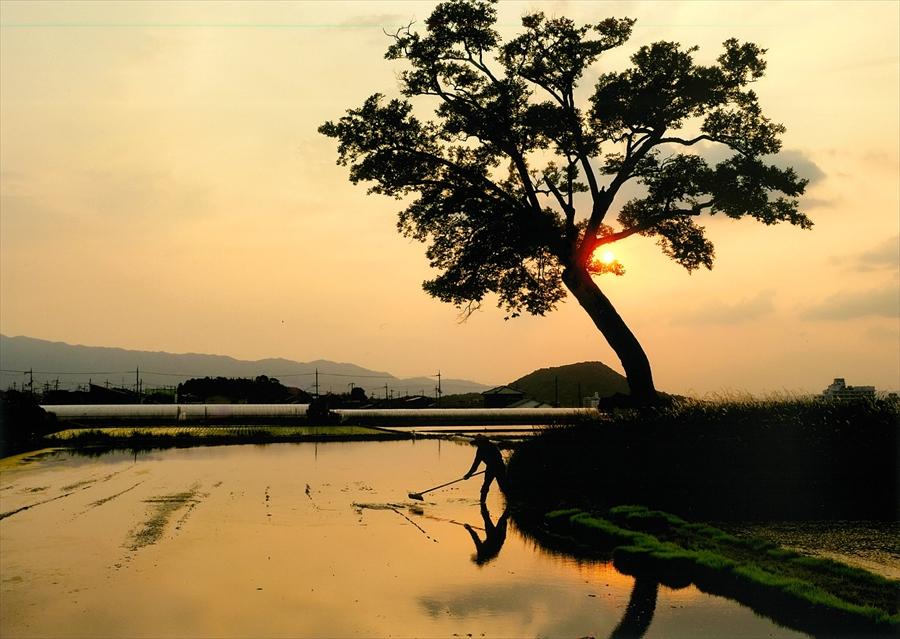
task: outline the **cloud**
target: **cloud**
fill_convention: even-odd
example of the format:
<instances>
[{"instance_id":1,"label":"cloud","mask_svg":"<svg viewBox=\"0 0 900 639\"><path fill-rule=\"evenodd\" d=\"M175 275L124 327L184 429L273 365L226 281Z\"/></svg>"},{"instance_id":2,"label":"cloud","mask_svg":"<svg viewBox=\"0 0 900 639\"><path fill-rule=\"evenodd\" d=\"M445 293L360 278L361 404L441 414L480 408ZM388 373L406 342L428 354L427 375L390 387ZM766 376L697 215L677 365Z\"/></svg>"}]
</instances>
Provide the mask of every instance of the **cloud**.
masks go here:
<instances>
[{"instance_id":1,"label":"cloud","mask_svg":"<svg viewBox=\"0 0 900 639\"><path fill-rule=\"evenodd\" d=\"M810 320L841 321L867 317L900 318L900 290L895 286L890 285L882 288L833 295L803 313L802 318Z\"/></svg>"},{"instance_id":2,"label":"cloud","mask_svg":"<svg viewBox=\"0 0 900 639\"><path fill-rule=\"evenodd\" d=\"M393 30L400 26L405 26L412 20L408 17L401 14L382 13L358 16L350 18L341 22L338 26L351 27L382 27L389 30Z\"/></svg>"},{"instance_id":3,"label":"cloud","mask_svg":"<svg viewBox=\"0 0 900 639\"><path fill-rule=\"evenodd\" d=\"M867 339L876 342L882 342L889 346L896 348L897 343L900 342L900 327L894 326L875 325L868 328L864 334Z\"/></svg>"},{"instance_id":4,"label":"cloud","mask_svg":"<svg viewBox=\"0 0 900 639\"><path fill-rule=\"evenodd\" d=\"M857 261L860 266L863 270L870 270L886 268L894 270L900 269L900 234L883 242L877 246L859 255Z\"/></svg>"},{"instance_id":5,"label":"cloud","mask_svg":"<svg viewBox=\"0 0 900 639\"><path fill-rule=\"evenodd\" d=\"M834 208L837 204L839 200L838 199L834 199L811 197L805 195L800 198L800 209L803 211L814 209L830 208Z\"/></svg>"},{"instance_id":6,"label":"cloud","mask_svg":"<svg viewBox=\"0 0 900 639\"><path fill-rule=\"evenodd\" d=\"M869 151L862 154L861 159L866 166L873 170L883 171L894 174L900 169L900 160L896 154L882 151Z\"/></svg>"},{"instance_id":7,"label":"cloud","mask_svg":"<svg viewBox=\"0 0 900 639\"><path fill-rule=\"evenodd\" d=\"M834 264L864 272L888 270L893 271L900 271L900 235L896 235L865 251L851 256L841 257L833 257L830 261Z\"/></svg>"},{"instance_id":8,"label":"cloud","mask_svg":"<svg viewBox=\"0 0 900 639\"><path fill-rule=\"evenodd\" d=\"M778 154L764 156L764 160L779 168L785 168L792 167L800 177L809 180L810 186L819 183L826 177L826 173L804 152L798 149L783 149ZM705 142L696 144L697 153L711 165L717 164L735 155L735 151L722 144ZM677 149L681 147L672 147Z\"/></svg>"},{"instance_id":9,"label":"cloud","mask_svg":"<svg viewBox=\"0 0 900 639\"><path fill-rule=\"evenodd\" d=\"M826 177L826 173L812 160L801 151L796 149L786 149L773 156L768 156L773 165L782 168L792 167L800 177L809 180L809 184L813 185L820 182Z\"/></svg>"},{"instance_id":10,"label":"cloud","mask_svg":"<svg viewBox=\"0 0 900 639\"><path fill-rule=\"evenodd\" d=\"M773 300L775 291L767 290L759 293L754 297L730 304L721 302L706 305L681 314L672 320L675 324L698 325L717 325L736 324L754 320L772 313L774 309Z\"/></svg>"}]
</instances>

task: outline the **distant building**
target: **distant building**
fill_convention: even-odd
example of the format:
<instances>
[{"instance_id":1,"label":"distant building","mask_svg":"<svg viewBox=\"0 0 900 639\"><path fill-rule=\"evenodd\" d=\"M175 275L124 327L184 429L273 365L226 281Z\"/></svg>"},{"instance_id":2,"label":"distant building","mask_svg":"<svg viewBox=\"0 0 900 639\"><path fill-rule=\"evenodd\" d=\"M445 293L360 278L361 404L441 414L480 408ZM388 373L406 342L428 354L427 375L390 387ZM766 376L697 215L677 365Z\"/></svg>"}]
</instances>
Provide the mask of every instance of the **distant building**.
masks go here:
<instances>
[{"instance_id":1,"label":"distant building","mask_svg":"<svg viewBox=\"0 0 900 639\"><path fill-rule=\"evenodd\" d=\"M833 401L868 399L875 399L875 386L848 386L843 378L835 378L831 385L826 388L821 395L822 399Z\"/></svg>"},{"instance_id":2,"label":"distant building","mask_svg":"<svg viewBox=\"0 0 900 639\"><path fill-rule=\"evenodd\" d=\"M487 390L482 393L485 408L550 408L550 404L537 400L525 397L524 392L508 386L501 386Z\"/></svg>"},{"instance_id":3,"label":"distant building","mask_svg":"<svg viewBox=\"0 0 900 639\"><path fill-rule=\"evenodd\" d=\"M399 398L392 406L396 406L402 408L413 408L411 409L428 408L434 405L433 399L423 395L413 395Z\"/></svg>"},{"instance_id":4,"label":"distant building","mask_svg":"<svg viewBox=\"0 0 900 639\"><path fill-rule=\"evenodd\" d=\"M505 408L552 408L555 407L551 404L537 400L525 398L509 405Z\"/></svg>"},{"instance_id":5,"label":"distant building","mask_svg":"<svg viewBox=\"0 0 900 639\"><path fill-rule=\"evenodd\" d=\"M522 401L525 397L523 392L508 386L499 386L482 392L485 408L505 408Z\"/></svg>"},{"instance_id":6,"label":"distant building","mask_svg":"<svg viewBox=\"0 0 900 639\"><path fill-rule=\"evenodd\" d=\"M598 408L601 399L598 392L594 392L593 396L589 396L582 398L582 407L591 408Z\"/></svg>"}]
</instances>

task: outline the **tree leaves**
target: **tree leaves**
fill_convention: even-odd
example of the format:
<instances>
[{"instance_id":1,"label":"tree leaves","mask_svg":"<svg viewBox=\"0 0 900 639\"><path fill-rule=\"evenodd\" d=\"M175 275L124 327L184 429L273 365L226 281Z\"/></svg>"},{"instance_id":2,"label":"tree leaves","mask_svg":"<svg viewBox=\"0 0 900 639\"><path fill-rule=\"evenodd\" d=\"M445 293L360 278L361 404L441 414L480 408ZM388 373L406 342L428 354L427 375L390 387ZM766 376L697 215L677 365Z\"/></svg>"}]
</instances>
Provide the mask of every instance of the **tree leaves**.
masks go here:
<instances>
[{"instance_id":1,"label":"tree leaves","mask_svg":"<svg viewBox=\"0 0 900 639\"><path fill-rule=\"evenodd\" d=\"M793 171L768 165L763 158L779 151L784 127L766 118L750 85L766 71L763 48L728 39L714 66L695 64L696 47L685 48L674 42L658 42L638 48L626 70L601 74L585 111L575 104L575 89L588 68L629 38L635 21L616 17L581 27L568 18L550 18L539 12L523 16L521 34L504 44L497 33L494 1L450 0L436 6L420 34L410 24L396 33L385 57L405 60L410 66L399 76L403 100L375 94L337 121L324 123L319 132L338 140L338 163L350 167L350 181L370 183L370 192L413 199L400 214L398 226L403 234L428 244L427 257L439 274L423 285L431 295L470 310L492 292L511 317L521 312L544 314L564 296L561 275L565 268L583 269L597 275L618 270L590 264L595 247L635 235L654 236L665 254L689 270L713 266L714 248L695 219L703 214L751 217L768 225L784 221L807 229L813 223L799 211L796 199L808 184ZM606 219L622 186L632 180L644 191L621 207L614 230ZM713 167L694 150L699 142L728 148L735 154ZM411 99L424 96L438 99L432 121L414 117ZM579 212L575 193L590 192L590 205Z\"/></svg>"}]
</instances>

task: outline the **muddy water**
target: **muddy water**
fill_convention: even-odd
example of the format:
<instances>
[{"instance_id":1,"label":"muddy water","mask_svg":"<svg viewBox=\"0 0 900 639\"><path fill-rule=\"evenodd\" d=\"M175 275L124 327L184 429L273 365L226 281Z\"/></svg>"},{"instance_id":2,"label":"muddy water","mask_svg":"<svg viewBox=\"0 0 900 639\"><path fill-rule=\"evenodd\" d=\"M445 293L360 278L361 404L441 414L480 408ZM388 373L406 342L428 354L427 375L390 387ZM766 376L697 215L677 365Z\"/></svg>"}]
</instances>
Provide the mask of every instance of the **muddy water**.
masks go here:
<instances>
[{"instance_id":1,"label":"muddy water","mask_svg":"<svg viewBox=\"0 0 900 639\"><path fill-rule=\"evenodd\" d=\"M460 476L471 462L472 448L446 441L424 440L375 443L287 444L178 449L139 455L113 454L92 458L50 455L15 465L5 461L0 477L0 637L375 637L397 636L442 637L606 637L615 632L632 600L634 581L607 564L579 562L547 554L522 537L503 515L503 499L493 490L485 513L478 507L478 478L426 495L426 502L411 501L406 495ZM792 637L797 635L728 600L708 596L691 587L675 591L660 586L654 600L644 597L637 625L649 637Z\"/></svg>"}]
</instances>

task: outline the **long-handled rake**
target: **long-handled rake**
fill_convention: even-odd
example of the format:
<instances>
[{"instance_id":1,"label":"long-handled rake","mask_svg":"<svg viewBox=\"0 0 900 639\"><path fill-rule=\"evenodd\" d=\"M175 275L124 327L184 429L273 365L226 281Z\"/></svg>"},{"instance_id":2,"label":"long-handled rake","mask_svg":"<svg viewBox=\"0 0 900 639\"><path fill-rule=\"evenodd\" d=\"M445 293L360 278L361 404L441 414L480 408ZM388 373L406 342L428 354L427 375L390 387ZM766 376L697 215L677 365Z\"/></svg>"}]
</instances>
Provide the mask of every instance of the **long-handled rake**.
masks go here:
<instances>
[{"instance_id":1,"label":"long-handled rake","mask_svg":"<svg viewBox=\"0 0 900 639\"><path fill-rule=\"evenodd\" d=\"M417 500L424 501L424 494L467 479L474 476L483 474L486 471L480 471L475 473L474 473L468 477L463 477L419 492L411 492L407 494L409 498Z\"/></svg>"}]
</instances>

